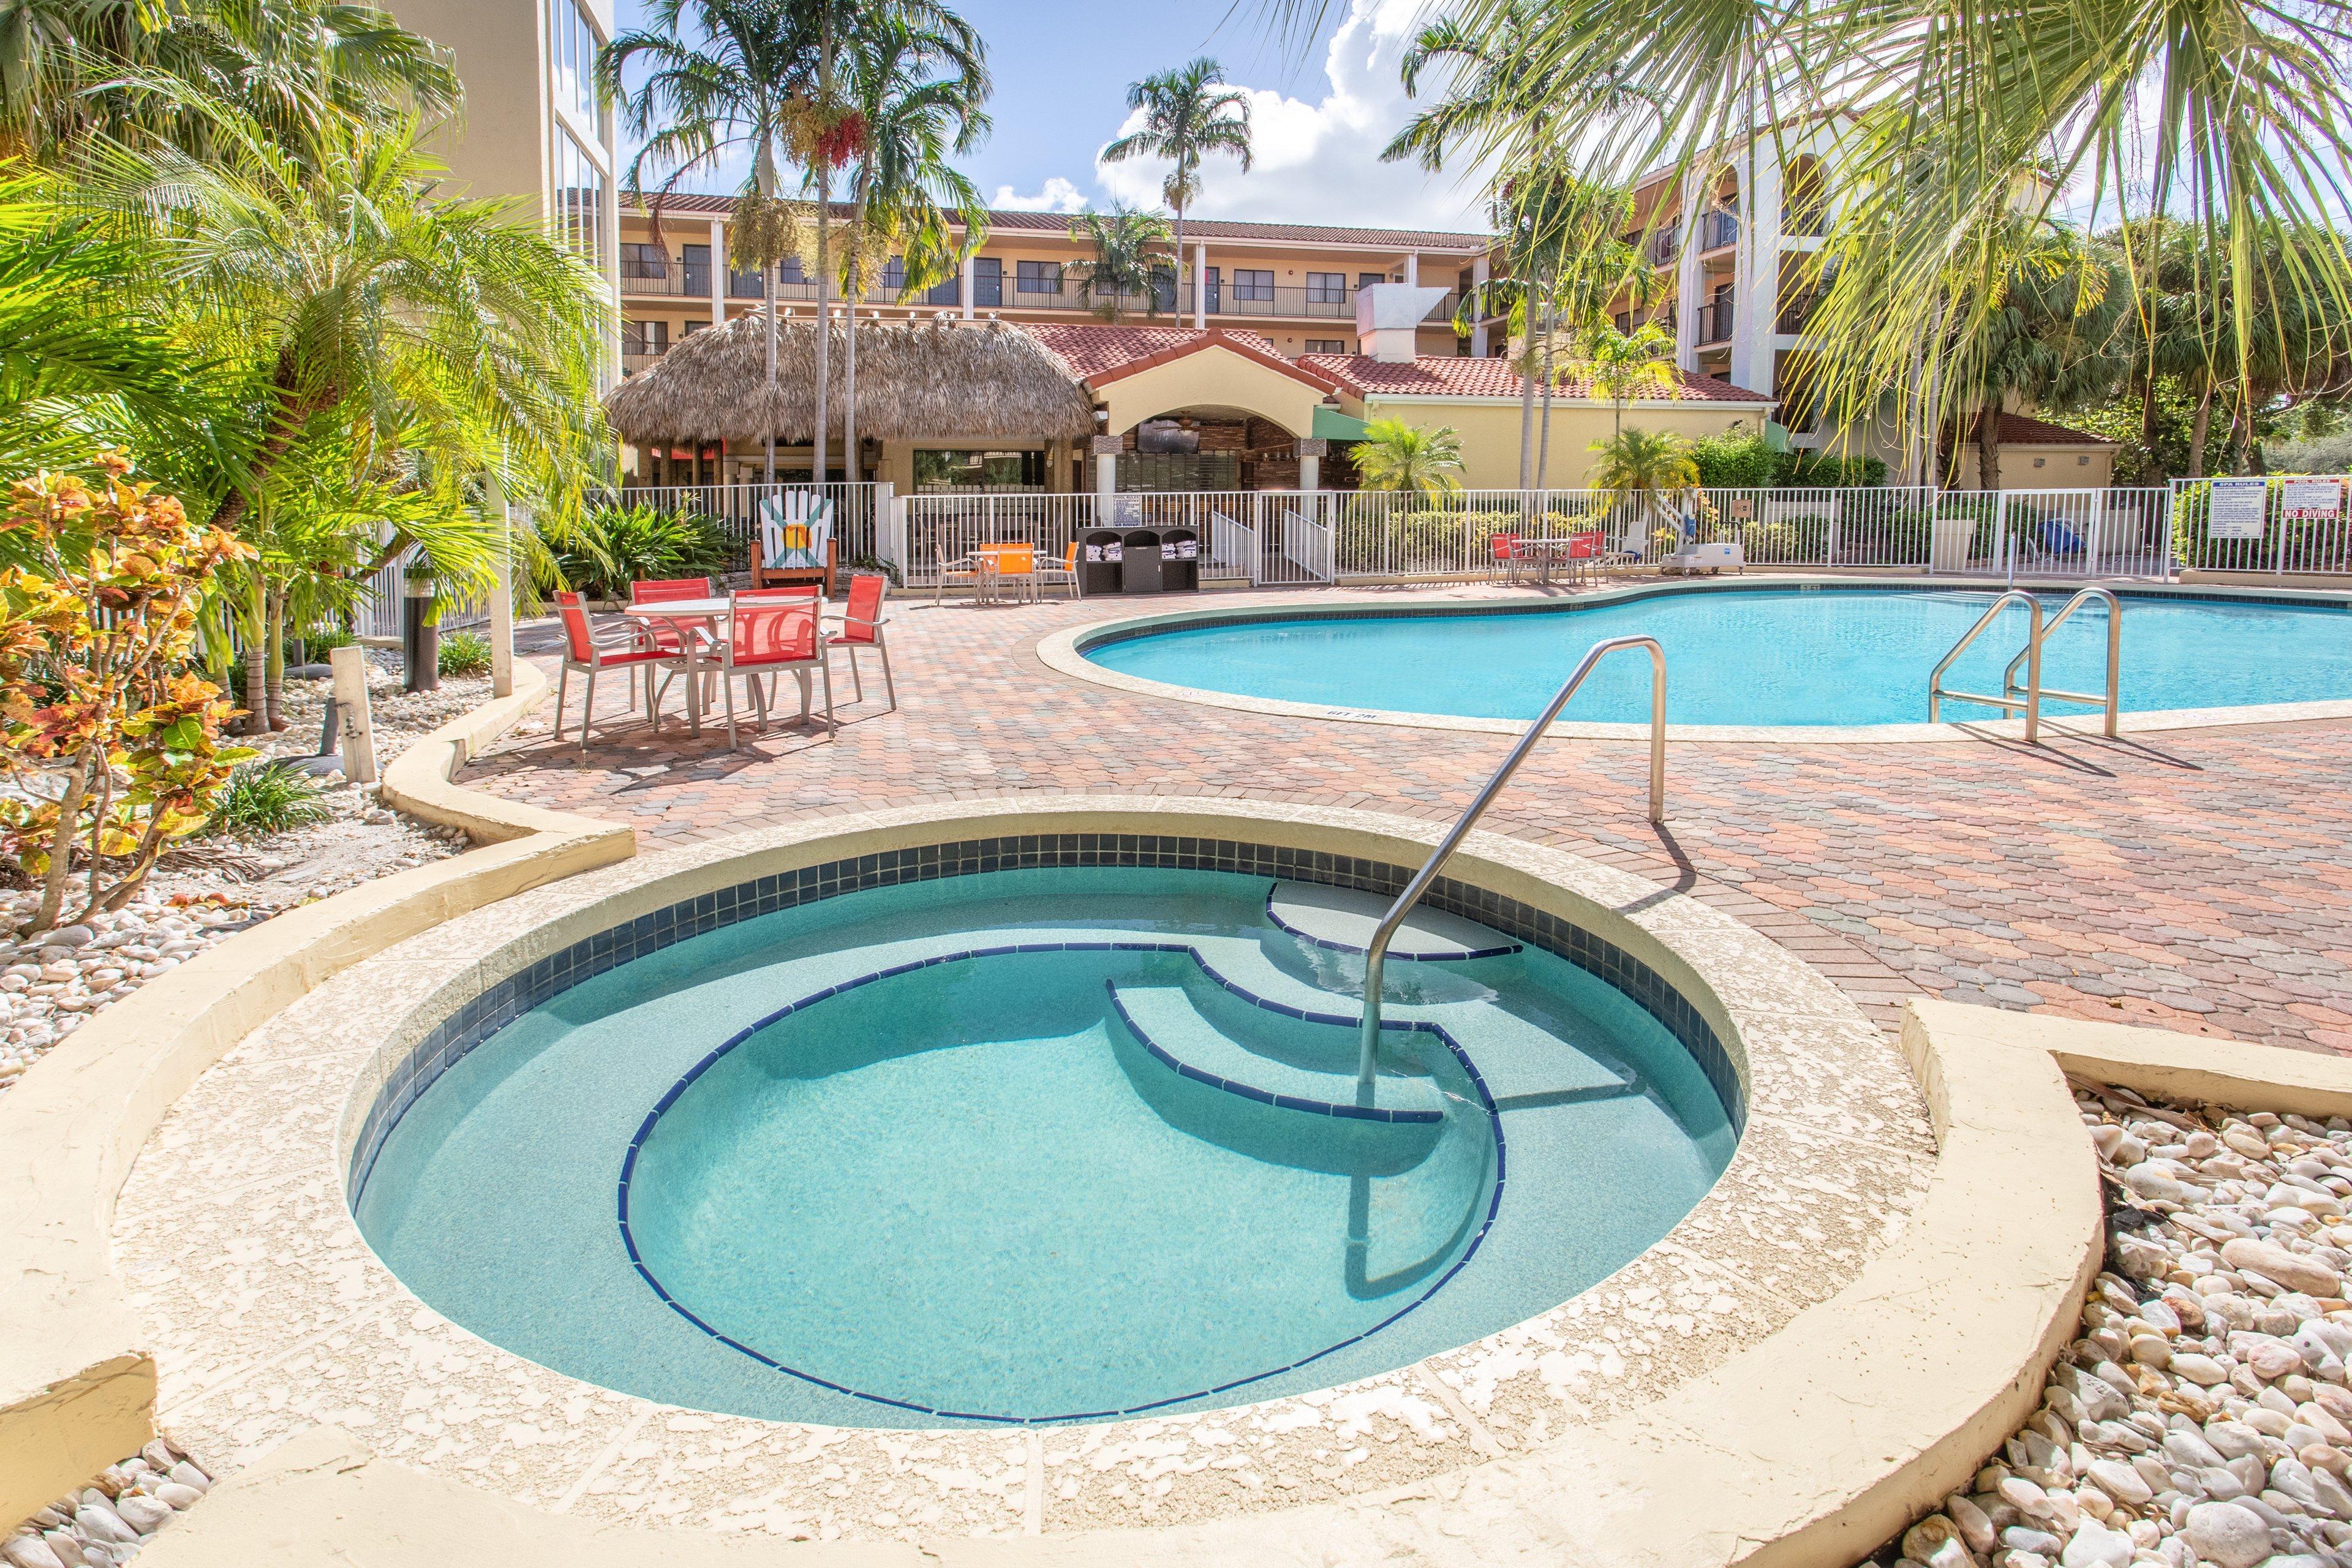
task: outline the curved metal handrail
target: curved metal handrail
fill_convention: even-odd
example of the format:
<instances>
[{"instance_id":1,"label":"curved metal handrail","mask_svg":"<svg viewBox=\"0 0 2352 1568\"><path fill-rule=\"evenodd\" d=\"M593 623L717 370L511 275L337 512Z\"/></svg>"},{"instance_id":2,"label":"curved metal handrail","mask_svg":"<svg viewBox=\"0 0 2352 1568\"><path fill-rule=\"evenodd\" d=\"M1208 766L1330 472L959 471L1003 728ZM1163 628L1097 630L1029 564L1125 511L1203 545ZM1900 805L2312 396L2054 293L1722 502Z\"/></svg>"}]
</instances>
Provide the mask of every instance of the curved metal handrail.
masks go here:
<instances>
[{"instance_id":1,"label":"curved metal handrail","mask_svg":"<svg viewBox=\"0 0 2352 1568\"><path fill-rule=\"evenodd\" d=\"M2025 739L2030 745L2038 742L2041 692L2040 666L2043 616L2040 600L2026 590L2011 589L1997 597L1968 632L1955 644L1931 673L1929 694L1929 722L1940 722L1940 701L1947 696L2010 711L2023 708L2026 717ZM1947 671L2011 602L2023 603L2030 612L2031 623L2025 652L2029 661L2029 679L2023 699L1944 689L1942 680Z\"/></svg>"},{"instance_id":2,"label":"curved metal handrail","mask_svg":"<svg viewBox=\"0 0 2352 1568\"><path fill-rule=\"evenodd\" d=\"M1358 1082L1359 1104L1370 1105L1381 1021L1381 980L1385 953L1397 930L1478 818L1533 749L1560 710L1604 656L1622 648L1642 647L1649 652L1652 666L1651 696L1649 818L1655 824L1664 820L1665 718L1667 674L1664 651L1655 637L1634 635L1606 639L1593 645L1379 922L1367 949Z\"/></svg>"},{"instance_id":3,"label":"curved metal handrail","mask_svg":"<svg viewBox=\"0 0 2352 1568\"><path fill-rule=\"evenodd\" d=\"M2039 690L2042 698L2097 704L2104 708L2104 734L2111 740L2119 737L2119 690L2120 637L2123 605L2118 595L2106 587L2092 585L2080 590L2042 628L2038 640L2044 642L2087 600L2103 600L2108 607L2106 683L2104 694L2081 693L2043 687ZM2017 671L2033 649L2021 649L2004 669L2003 692L2013 695L2021 689L2017 684Z\"/></svg>"}]
</instances>

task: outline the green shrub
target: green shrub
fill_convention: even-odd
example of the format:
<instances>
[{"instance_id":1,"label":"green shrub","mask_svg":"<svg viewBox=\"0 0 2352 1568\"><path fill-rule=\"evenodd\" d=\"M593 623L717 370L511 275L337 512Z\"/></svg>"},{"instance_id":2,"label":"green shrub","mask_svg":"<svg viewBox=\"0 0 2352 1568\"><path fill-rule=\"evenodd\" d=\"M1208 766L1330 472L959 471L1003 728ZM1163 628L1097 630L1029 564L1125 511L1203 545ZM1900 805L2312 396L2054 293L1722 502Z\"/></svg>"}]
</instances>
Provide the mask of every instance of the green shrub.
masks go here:
<instances>
[{"instance_id":1,"label":"green shrub","mask_svg":"<svg viewBox=\"0 0 2352 1568\"><path fill-rule=\"evenodd\" d=\"M208 832L266 836L325 821L332 815L324 800L326 790L319 780L280 761L251 763L236 768L215 800L205 826Z\"/></svg>"},{"instance_id":2,"label":"green shrub","mask_svg":"<svg viewBox=\"0 0 2352 1568\"><path fill-rule=\"evenodd\" d=\"M1761 489L1776 484L1777 460L1781 455L1769 451L1760 436L1736 431L1691 441L1689 454L1697 467L1701 487L1711 489Z\"/></svg>"},{"instance_id":3,"label":"green shrub","mask_svg":"<svg viewBox=\"0 0 2352 1568\"><path fill-rule=\"evenodd\" d=\"M559 584L542 569L539 578L542 593L566 585L591 598L625 599L633 581L723 574L736 568L741 549L718 521L698 513L664 511L643 504L597 509L582 523L579 534L553 557L562 581Z\"/></svg>"},{"instance_id":4,"label":"green shrub","mask_svg":"<svg viewBox=\"0 0 2352 1568\"><path fill-rule=\"evenodd\" d=\"M441 638L438 654L438 674L446 677L468 677L485 674L491 668L492 650L488 638L469 631L457 631Z\"/></svg>"},{"instance_id":5,"label":"green shrub","mask_svg":"<svg viewBox=\"0 0 2352 1568\"><path fill-rule=\"evenodd\" d=\"M1770 483L1780 488L1830 489L1882 487L1885 481L1886 466L1883 459L1865 456L1832 458L1811 449L1795 449L1773 455L1774 474Z\"/></svg>"},{"instance_id":6,"label":"green shrub","mask_svg":"<svg viewBox=\"0 0 2352 1568\"><path fill-rule=\"evenodd\" d=\"M301 659L298 662L323 663L333 649L354 645L357 641L356 635L349 629L341 627L314 628L299 637Z\"/></svg>"},{"instance_id":7,"label":"green shrub","mask_svg":"<svg viewBox=\"0 0 2352 1568\"><path fill-rule=\"evenodd\" d=\"M1497 533L1560 536L1602 526L1598 516L1557 508L1538 518L1513 510L1471 510L1425 506L1390 513L1384 522L1346 519L1337 530L1336 569L1340 574L1425 574L1482 570L1491 559L1491 538Z\"/></svg>"}]
</instances>

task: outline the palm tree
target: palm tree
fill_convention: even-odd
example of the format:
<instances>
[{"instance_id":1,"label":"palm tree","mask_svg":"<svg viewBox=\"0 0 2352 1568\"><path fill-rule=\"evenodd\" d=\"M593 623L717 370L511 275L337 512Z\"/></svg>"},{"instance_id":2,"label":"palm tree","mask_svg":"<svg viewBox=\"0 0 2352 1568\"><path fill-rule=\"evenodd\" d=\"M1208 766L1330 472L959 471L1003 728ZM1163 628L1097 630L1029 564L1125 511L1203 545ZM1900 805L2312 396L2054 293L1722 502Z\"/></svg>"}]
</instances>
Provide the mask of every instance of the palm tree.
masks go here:
<instances>
[{"instance_id":1,"label":"palm tree","mask_svg":"<svg viewBox=\"0 0 2352 1568\"><path fill-rule=\"evenodd\" d=\"M1601 497L1603 514L1614 512L1622 502L1633 502L1634 518L1643 521L1675 515L1675 503L1697 490L1700 477L1687 440L1673 434L1649 432L1637 427L1590 447L1599 458L1588 476L1588 485Z\"/></svg>"},{"instance_id":2,"label":"palm tree","mask_svg":"<svg viewBox=\"0 0 2352 1568\"><path fill-rule=\"evenodd\" d=\"M595 69L601 91L619 105L626 130L641 142L625 177L631 199L647 205L657 240L664 204L681 180L748 152L751 164L737 220L730 226L730 249L759 268L766 295L766 377L772 393L778 358L774 277L782 258L799 250L794 216L778 205L779 166L787 157L795 108L809 74L804 26L782 0L655 0L646 26L620 33L600 52ZM625 86L625 74L635 64L648 73L634 93ZM775 481L773 432L766 442L766 480ZM663 173L648 203L644 176L649 169ZM690 2L695 41L689 42L680 27ZM826 333L818 332L818 353L823 356Z\"/></svg>"},{"instance_id":3,"label":"palm tree","mask_svg":"<svg viewBox=\"0 0 2352 1568\"><path fill-rule=\"evenodd\" d=\"M1577 361L1594 389L1611 399L1612 405L1612 437L1622 435L1622 414L1624 403L1642 393L1672 394L1680 384L1672 359L1675 345L1675 339L1654 321L1644 321L1628 334L1605 322L1583 335Z\"/></svg>"},{"instance_id":4,"label":"palm tree","mask_svg":"<svg viewBox=\"0 0 2352 1568\"><path fill-rule=\"evenodd\" d=\"M1624 113L1562 122L1552 98L1519 83L1472 145L1507 160L1555 152L1569 140L1595 177L1622 181L1657 169L1667 181L1706 172L1725 153L1793 126L1836 126L1842 210L1827 251L1842 264L1809 329L1840 345L1835 405L1857 408L1893 391L1895 407L1926 410L1943 368L1932 347L1956 336L1946 300L1916 284L1969 266L1989 279L1970 232L2014 206L2044 213L2062 189L2091 189L2103 222L2172 214L2198 226L2214 258L2241 265L2299 229L2325 230L2343 209L2344 170L2352 164L2352 82L2340 68L2340 16L2228 0L2186 10L2110 0L2020 10L1979 0L1906 0L1862 11L1828 0L1566 0L1529 15L1511 0L1463 0L1450 11L1475 40L1521 60L1528 84L1591 84L1613 72L1677 111L1668 124ZM2288 268L2278 289L2305 300L2352 300L2352 255L2338 242ZM2236 286L2221 313L2242 405L2252 400L2252 344L2270 301ZM2155 257L2131 255L2126 271L2135 293L2153 289Z\"/></svg>"},{"instance_id":5,"label":"palm tree","mask_svg":"<svg viewBox=\"0 0 2352 1568\"><path fill-rule=\"evenodd\" d=\"M1122 205L1107 212L1088 212L1071 221L1070 237L1091 246L1092 258L1069 264L1068 270L1081 289L1105 300L1093 307L1098 316L1116 324L1121 318L1123 299L1139 293L1144 296L1147 316L1156 316L1159 306L1156 288L1170 245L1171 228L1165 218Z\"/></svg>"},{"instance_id":6,"label":"palm tree","mask_svg":"<svg viewBox=\"0 0 2352 1568\"><path fill-rule=\"evenodd\" d=\"M1145 113L1144 124L1136 132L1113 141L1102 150L1101 157L1113 163L1141 155L1167 158L1172 166L1162 186L1162 195L1174 214L1173 247L1181 271L1184 216L1200 192L1200 167L1204 156L1220 152L1233 155L1244 174L1252 167L1250 110L1246 91L1225 83L1220 64L1204 56L1179 68L1153 75L1129 86L1129 110Z\"/></svg>"},{"instance_id":7,"label":"palm tree","mask_svg":"<svg viewBox=\"0 0 2352 1568\"><path fill-rule=\"evenodd\" d=\"M1400 491L1426 496L1443 496L1462 490L1459 432L1448 426L1431 430L1419 429L1396 417L1371 420L1366 426L1365 437L1353 447L1351 456L1363 490Z\"/></svg>"},{"instance_id":8,"label":"palm tree","mask_svg":"<svg viewBox=\"0 0 2352 1568\"><path fill-rule=\"evenodd\" d=\"M991 127L982 106L991 88L978 36L960 22L949 28L920 28L891 16L865 41L851 68L850 95L866 124L866 139L852 182L853 211L845 234L844 291L851 305L845 343L844 443L850 479L857 480L856 304L866 292L871 256L895 245L906 259L905 291L909 294L941 279L985 239L985 209L976 187L946 162L950 154L969 152ZM960 244L950 233L950 211L963 231ZM937 66L949 74L928 74Z\"/></svg>"},{"instance_id":9,"label":"palm tree","mask_svg":"<svg viewBox=\"0 0 2352 1568\"><path fill-rule=\"evenodd\" d=\"M80 197L115 221L138 224L153 258L148 278L196 363L223 366L223 399L246 412L219 428L211 522L222 528L265 532L326 489L349 497L368 485L427 500L375 551L376 564L415 542L442 574L485 576L478 520L481 485L490 479L560 531L608 448L595 395L612 321L609 296L597 273L506 204L443 197L444 167L418 149L415 119L383 131L336 120L316 126L308 160L297 160L258 120L219 114L215 156L203 161L172 147L144 156L117 147L91 160ZM247 600L248 649L260 650L276 626L262 572L255 572ZM248 658L248 708L268 712L263 658Z\"/></svg>"},{"instance_id":10,"label":"palm tree","mask_svg":"<svg viewBox=\"0 0 2352 1568\"><path fill-rule=\"evenodd\" d=\"M212 146L211 109L226 107L268 126L280 146L302 156L315 127L330 118L386 123L410 113L436 118L456 110L462 93L446 51L401 27L384 11L340 0L202 0L160 7L132 0L13 0L0 10L0 152L61 165L95 137L140 145L168 144L201 156Z\"/></svg>"}]
</instances>

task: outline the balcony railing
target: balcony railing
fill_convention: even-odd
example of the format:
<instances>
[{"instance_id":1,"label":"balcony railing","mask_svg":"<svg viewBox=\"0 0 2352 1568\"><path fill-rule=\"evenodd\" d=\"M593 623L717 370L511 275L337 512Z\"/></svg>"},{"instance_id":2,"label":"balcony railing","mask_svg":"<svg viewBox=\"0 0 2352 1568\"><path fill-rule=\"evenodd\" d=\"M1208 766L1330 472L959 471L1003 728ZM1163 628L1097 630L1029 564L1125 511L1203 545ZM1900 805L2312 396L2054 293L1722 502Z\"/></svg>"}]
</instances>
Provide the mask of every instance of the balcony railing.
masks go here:
<instances>
[{"instance_id":1,"label":"balcony railing","mask_svg":"<svg viewBox=\"0 0 2352 1568\"><path fill-rule=\"evenodd\" d=\"M1229 279L1207 289L1205 315L1227 322L1255 319L1353 321L1358 289L1352 286L1336 289L1291 285L1259 286L1246 294ZM975 309L1094 313L1112 301L1069 280L1052 289L1025 289L1009 273L995 280L975 277ZM639 261L624 264L621 284L625 298L709 299L711 281L709 268L673 262L658 274ZM961 279L954 279L905 300L896 286L878 284L866 291L864 303L908 308L960 308ZM1193 288L1189 278L1181 286L1158 293L1158 315L1188 320L1193 315ZM760 275L729 272L726 295L732 300L765 299ZM816 289L814 280L775 282L775 296L782 303L814 303ZM1457 290L1448 289L1423 319L1433 323L1450 321L1461 300ZM1145 294L1119 295L1117 305L1123 317L1150 315Z\"/></svg>"},{"instance_id":2,"label":"balcony railing","mask_svg":"<svg viewBox=\"0 0 2352 1568\"><path fill-rule=\"evenodd\" d=\"M1702 214L1698 226L1697 247L1701 252L1713 251L1736 245L1738 236L1738 218L1736 213L1720 209L1714 209Z\"/></svg>"},{"instance_id":3,"label":"balcony railing","mask_svg":"<svg viewBox=\"0 0 2352 1568\"><path fill-rule=\"evenodd\" d=\"M1776 321L1776 332L1800 335L1808 330L1808 322L1821 298L1819 291L1808 291L1782 301Z\"/></svg>"},{"instance_id":4,"label":"balcony railing","mask_svg":"<svg viewBox=\"0 0 2352 1568\"><path fill-rule=\"evenodd\" d=\"M1825 236L1829 231L1829 216L1825 203L1815 201L1794 204L1784 209L1782 227L1785 234L1803 237L1817 237Z\"/></svg>"},{"instance_id":5,"label":"balcony railing","mask_svg":"<svg viewBox=\"0 0 2352 1568\"><path fill-rule=\"evenodd\" d=\"M1665 228L1654 233L1650 238L1647 248L1648 260L1654 266L1666 266L1674 264L1680 255L1679 237L1672 228Z\"/></svg>"},{"instance_id":6,"label":"balcony railing","mask_svg":"<svg viewBox=\"0 0 2352 1568\"><path fill-rule=\"evenodd\" d=\"M661 353L646 353L628 352L625 350L622 355L622 367L625 377L650 368L658 363L663 356Z\"/></svg>"},{"instance_id":7,"label":"balcony railing","mask_svg":"<svg viewBox=\"0 0 2352 1568\"><path fill-rule=\"evenodd\" d=\"M1727 298L1701 306L1696 316L1696 342L1702 346L1728 342L1732 337L1735 324L1735 302Z\"/></svg>"}]
</instances>

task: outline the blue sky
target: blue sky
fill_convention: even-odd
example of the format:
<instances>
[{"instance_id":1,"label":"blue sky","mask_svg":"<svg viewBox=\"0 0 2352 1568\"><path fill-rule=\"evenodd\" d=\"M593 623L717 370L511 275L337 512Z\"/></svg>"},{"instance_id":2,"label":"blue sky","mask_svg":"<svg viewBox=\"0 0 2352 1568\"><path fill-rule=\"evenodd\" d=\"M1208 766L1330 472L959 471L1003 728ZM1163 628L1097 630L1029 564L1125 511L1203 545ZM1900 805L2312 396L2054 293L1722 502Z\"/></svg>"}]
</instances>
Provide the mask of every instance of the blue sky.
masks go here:
<instances>
[{"instance_id":1,"label":"blue sky","mask_svg":"<svg viewBox=\"0 0 2352 1568\"><path fill-rule=\"evenodd\" d=\"M1309 48L1286 51L1265 35L1250 5L1229 16L1218 0L1193 6L1121 5L1080 8L1033 0L961 0L960 8L986 38L995 85L992 138L965 161L965 171L994 205L1060 209L1118 201L1156 206L1164 168L1143 163L1098 164L1095 153L1124 128L1128 84L1205 52L1222 61L1228 79L1252 90L1255 167L1245 176L1228 159L1211 162L1196 216L1391 226L1479 227L1477 181L1377 163L1377 151L1412 110L1398 83L1397 61L1421 15L1422 0L1349 0ZM635 0L618 0L619 26L636 26L643 9ZM730 189L734 181L725 175L694 183L700 190Z\"/></svg>"}]
</instances>

